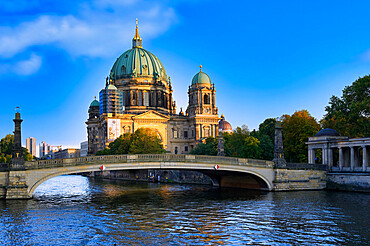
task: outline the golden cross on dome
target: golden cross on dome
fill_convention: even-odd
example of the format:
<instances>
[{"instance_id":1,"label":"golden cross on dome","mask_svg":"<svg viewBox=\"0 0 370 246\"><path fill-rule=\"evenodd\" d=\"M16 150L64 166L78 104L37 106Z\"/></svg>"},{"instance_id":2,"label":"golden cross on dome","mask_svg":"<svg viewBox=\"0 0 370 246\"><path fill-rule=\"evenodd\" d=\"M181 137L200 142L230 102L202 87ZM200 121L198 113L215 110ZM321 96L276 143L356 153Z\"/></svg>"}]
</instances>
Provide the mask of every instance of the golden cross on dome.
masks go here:
<instances>
[{"instance_id":1,"label":"golden cross on dome","mask_svg":"<svg viewBox=\"0 0 370 246\"><path fill-rule=\"evenodd\" d=\"M202 65L198 66L200 67L200 71L202 71Z\"/></svg>"}]
</instances>

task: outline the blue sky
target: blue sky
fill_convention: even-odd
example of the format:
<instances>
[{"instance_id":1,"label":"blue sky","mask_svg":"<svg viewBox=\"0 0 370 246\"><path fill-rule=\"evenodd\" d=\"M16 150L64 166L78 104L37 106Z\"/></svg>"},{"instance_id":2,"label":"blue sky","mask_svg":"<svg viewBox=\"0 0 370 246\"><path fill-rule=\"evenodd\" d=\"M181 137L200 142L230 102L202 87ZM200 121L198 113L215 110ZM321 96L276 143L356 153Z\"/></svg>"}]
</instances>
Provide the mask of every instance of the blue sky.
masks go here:
<instances>
[{"instance_id":1,"label":"blue sky","mask_svg":"<svg viewBox=\"0 0 370 246\"><path fill-rule=\"evenodd\" d=\"M192 78L199 70L200 63L216 86L216 100L219 110L234 127L246 124L251 131L267 118L290 114L305 108L319 121L331 96L340 95L343 88L358 78L370 74L370 20L368 16L370 1L279 1L267 0L263 1L179 0L150 1L144 0L66 0L62 1L42 0L0 0L0 88L2 103L0 114L0 138L12 132L15 107L20 106L24 121L22 130L23 142L31 136L54 145L78 147L80 142L86 140L86 129L85 124L89 104L104 86L106 77L117 57L130 48L135 28L135 18L139 18L139 29L144 48L155 54L162 62L171 79L178 108L187 108L187 90Z\"/></svg>"}]
</instances>

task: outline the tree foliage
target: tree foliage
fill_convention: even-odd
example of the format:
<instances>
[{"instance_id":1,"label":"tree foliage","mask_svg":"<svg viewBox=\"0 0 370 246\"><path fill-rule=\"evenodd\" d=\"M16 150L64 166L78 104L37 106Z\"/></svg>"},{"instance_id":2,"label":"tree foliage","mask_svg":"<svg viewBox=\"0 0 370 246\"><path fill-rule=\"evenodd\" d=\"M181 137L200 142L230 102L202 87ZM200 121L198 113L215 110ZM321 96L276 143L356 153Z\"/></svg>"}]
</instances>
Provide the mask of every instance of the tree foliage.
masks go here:
<instances>
[{"instance_id":1,"label":"tree foliage","mask_svg":"<svg viewBox=\"0 0 370 246\"><path fill-rule=\"evenodd\" d=\"M248 129L246 125L241 126L243 127L237 127L232 134L227 133L223 133L224 142L224 146L225 156L260 159L262 155L263 150L259 147L260 141L255 137L251 136ZM218 145L218 138L209 137L205 141L205 143L199 143L191 152L191 154L202 155L217 155Z\"/></svg>"},{"instance_id":2,"label":"tree foliage","mask_svg":"<svg viewBox=\"0 0 370 246\"><path fill-rule=\"evenodd\" d=\"M274 152L274 143L270 138L270 136L263 134L259 134L259 136L257 137L260 142L259 147L260 145L261 151L262 149L261 159L268 160L272 160L274 156L273 154Z\"/></svg>"},{"instance_id":3,"label":"tree foliage","mask_svg":"<svg viewBox=\"0 0 370 246\"><path fill-rule=\"evenodd\" d=\"M161 142L155 131L149 128L140 128L133 134L129 133L125 133L109 144L108 148L97 152L96 155L105 155L126 154L155 154L166 153Z\"/></svg>"},{"instance_id":4,"label":"tree foliage","mask_svg":"<svg viewBox=\"0 0 370 246\"><path fill-rule=\"evenodd\" d=\"M14 135L10 134L9 134L0 140L0 163L9 163L11 162L14 144ZM28 151L26 148L22 148L23 152L23 157L25 161L30 161L32 160L32 156Z\"/></svg>"},{"instance_id":5,"label":"tree foliage","mask_svg":"<svg viewBox=\"0 0 370 246\"><path fill-rule=\"evenodd\" d=\"M283 141L286 160L289 162L294 162L307 163L307 151L308 153L307 145L304 143L308 141L308 137L314 136L320 129L320 126L314 117L311 116L307 110L300 110L302 111L297 111L292 115L282 115Z\"/></svg>"},{"instance_id":6,"label":"tree foliage","mask_svg":"<svg viewBox=\"0 0 370 246\"><path fill-rule=\"evenodd\" d=\"M260 136L261 136L265 135L268 136L272 143L274 143L275 135L275 127L276 119L272 118L267 118L269 119L265 119L264 122L259 125L259 132Z\"/></svg>"},{"instance_id":7,"label":"tree foliage","mask_svg":"<svg viewBox=\"0 0 370 246\"><path fill-rule=\"evenodd\" d=\"M205 143L199 143L195 148L191 150L190 154L199 155L217 155L218 147L218 138L209 137L205 139Z\"/></svg>"},{"instance_id":8,"label":"tree foliage","mask_svg":"<svg viewBox=\"0 0 370 246\"><path fill-rule=\"evenodd\" d=\"M334 95L330 98L329 105L325 109L326 113L321 121L323 128L332 128L338 131L342 135L352 137L366 137L370 136L370 76L368 75L353 82L351 86L346 86L343 90L343 94L341 99Z\"/></svg>"},{"instance_id":9,"label":"tree foliage","mask_svg":"<svg viewBox=\"0 0 370 246\"><path fill-rule=\"evenodd\" d=\"M225 148L228 148L230 155L236 157L247 158L260 159L262 155L262 150L259 145L260 141L255 137L251 136L249 131L246 125L241 126L243 127L237 127L234 131L230 136L228 143L225 143Z\"/></svg>"}]
</instances>

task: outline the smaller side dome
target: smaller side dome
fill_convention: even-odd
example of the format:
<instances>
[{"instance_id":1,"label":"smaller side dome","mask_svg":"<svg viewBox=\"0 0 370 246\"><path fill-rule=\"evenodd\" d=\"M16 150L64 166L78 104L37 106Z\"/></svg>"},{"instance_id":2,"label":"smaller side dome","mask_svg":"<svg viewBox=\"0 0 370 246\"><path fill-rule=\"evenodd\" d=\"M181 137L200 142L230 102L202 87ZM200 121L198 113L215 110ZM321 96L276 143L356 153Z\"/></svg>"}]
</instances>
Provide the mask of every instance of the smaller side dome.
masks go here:
<instances>
[{"instance_id":1,"label":"smaller side dome","mask_svg":"<svg viewBox=\"0 0 370 246\"><path fill-rule=\"evenodd\" d=\"M211 82L210 78L206 73L202 72L202 65L200 65L200 72L199 72L193 77L192 81L192 85L199 84L209 84L210 86Z\"/></svg>"},{"instance_id":2,"label":"smaller side dome","mask_svg":"<svg viewBox=\"0 0 370 246\"><path fill-rule=\"evenodd\" d=\"M222 132L227 132L232 133L233 129L232 131L232 127L230 123L226 121L224 116L222 113L221 118L221 120L219 122L219 130Z\"/></svg>"},{"instance_id":3,"label":"smaller side dome","mask_svg":"<svg viewBox=\"0 0 370 246\"><path fill-rule=\"evenodd\" d=\"M326 128L321 130L315 135L315 137L328 136L340 136L340 134L335 130L330 128Z\"/></svg>"},{"instance_id":4,"label":"smaller side dome","mask_svg":"<svg viewBox=\"0 0 370 246\"><path fill-rule=\"evenodd\" d=\"M117 90L117 89L113 84L109 84L106 88L106 90Z\"/></svg>"},{"instance_id":5,"label":"smaller side dome","mask_svg":"<svg viewBox=\"0 0 370 246\"><path fill-rule=\"evenodd\" d=\"M99 107L99 101L96 100L96 96L95 99L91 102L90 107Z\"/></svg>"}]
</instances>

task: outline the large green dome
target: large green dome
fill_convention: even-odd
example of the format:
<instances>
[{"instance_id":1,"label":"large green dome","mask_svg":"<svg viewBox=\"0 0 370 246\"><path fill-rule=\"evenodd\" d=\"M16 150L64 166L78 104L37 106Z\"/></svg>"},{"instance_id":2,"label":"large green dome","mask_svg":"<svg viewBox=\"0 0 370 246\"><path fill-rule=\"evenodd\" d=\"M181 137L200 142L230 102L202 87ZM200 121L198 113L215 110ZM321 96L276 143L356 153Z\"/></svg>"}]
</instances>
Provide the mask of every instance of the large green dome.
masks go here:
<instances>
[{"instance_id":1,"label":"large green dome","mask_svg":"<svg viewBox=\"0 0 370 246\"><path fill-rule=\"evenodd\" d=\"M118 79L134 77L148 76L152 76L156 78L162 78L165 80L167 80L166 72L162 64L158 58L154 55L148 51L140 47L135 47L123 53L116 61L113 66L111 70L110 78L114 80Z\"/></svg>"},{"instance_id":2,"label":"large green dome","mask_svg":"<svg viewBox=\"0 0 370 246\"><path fill-rule=\"evenodd\" d=\"M195 75L192 80L192 85L199 84L209 84L210 86L211 82L211 81L208 75L205 73L201 71Z\"/></svg>"}]
</instances>

